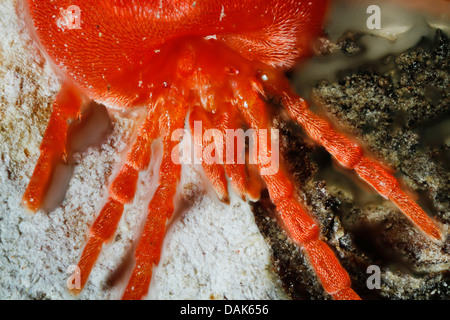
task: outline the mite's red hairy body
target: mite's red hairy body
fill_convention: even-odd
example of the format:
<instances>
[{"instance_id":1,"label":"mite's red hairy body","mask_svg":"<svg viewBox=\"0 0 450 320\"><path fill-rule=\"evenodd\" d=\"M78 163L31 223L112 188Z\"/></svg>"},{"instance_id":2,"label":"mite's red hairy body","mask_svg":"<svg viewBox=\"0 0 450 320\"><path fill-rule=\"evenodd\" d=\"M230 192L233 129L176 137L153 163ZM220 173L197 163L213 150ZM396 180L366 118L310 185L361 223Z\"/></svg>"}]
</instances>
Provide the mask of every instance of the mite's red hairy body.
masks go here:
<instances>
[{"instance_id":1,"label":"mite's red hairy body","mask_svg":"<svg viewBox=\"0 0 450 320\"><path fill-rule=\"evenodd\" d=\"M147 1L142 0L76 1L82 15L79 28L68 28L61 17L73 3L69 1L28 0L30 14L40 42L50 58L63 73L64 83L55 103L41 147L41 154L23 198L25 206L32 211L38 211L56 165L65 155L69 123L78 118L85 102L92 99L118 109L141 107L147 108L147 115L120 171L111 183L108 199L91 229L90 236L79 262L83 287L103 245L113 237L125 207L135 196L139 172L147 168L151 158L151 144L159 136L163 141L163 155L159 173L159 185L149 205L148 217L135 253L135 266L123 298L140 299L146 295L151 278L153 265L158 264L167 221L171 218L174 208L173 201L182 168L170 157L179 145L171 139L173 131L184 128L186 117L192 130L199 120L205 129L215 129L222 132L247 126L256 130L267 130L271 125L265 101L268 96L278 97L292 119L302 126L312 139L323 146L345 167L353 170L381 194L392 200L407 217L429 237L437 240L441 238L440 230L418 205L401 189L396 179L374 160L365 156L361 147L337 131L326 121L309 110L307 103L293 92L283 72L293 67L296 61L310 54L312 41L320 34L328 4L325 0L303 1L296 0L236 1L197 0ZM277 210L279 219L294 242L304 250L326 292L336 299L360 299L352 289L350 278L326 243L321 240L319 225L296 197L289 174L282 169L271 174L264 174L268 164L258 163L250 169L246 164L203 164L203 169L213 185L220 200L226 203L229 199L227 175L236 193L244 199L259 197L258 183L264 183Z\"/></svg>"},{"instance_id":2,"label":"mite's red hairy body","mask_svg":"<svg viewBox=\"0 0 450 320\"><path fill-rule=\"evenodd\" d=\"M270 0L234 1L185 0L173 1L124 0L107 1L80 0L75 3L81 10L81 29L69 29L60 23L55 23L61 15L61 11L74 4L73 1L53 1L29 0L30 12L40 40L53 61L81 88L94 99L111 104L119 108L134 106L135 94L143 94L137 85L141 80L147 85L157 81L155 75L161 72L165 64L174 63L167 57L178 48L177 43L181 40L194 37L216 36L218 41L227 45L249 59L263 62L276 67L290 68L302 56L309 54L309 42L320 32L327 1ZM126 91L121 88L121 82L131 83ZM51 24L47 17L55 17Z\"/></svg>"}]
</instances>

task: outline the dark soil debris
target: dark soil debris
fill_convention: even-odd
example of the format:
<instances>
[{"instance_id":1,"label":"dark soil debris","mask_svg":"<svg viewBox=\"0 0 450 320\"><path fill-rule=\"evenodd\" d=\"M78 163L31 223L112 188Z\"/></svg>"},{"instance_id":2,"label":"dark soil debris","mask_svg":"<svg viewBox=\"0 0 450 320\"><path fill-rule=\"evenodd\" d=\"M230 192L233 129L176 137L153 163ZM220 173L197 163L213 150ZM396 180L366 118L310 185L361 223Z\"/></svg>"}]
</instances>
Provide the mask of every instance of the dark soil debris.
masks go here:
<instances>
[{"instance_id":1,"label":"dark soil debris","mask_svg":"<svg viewBox=\"0 0 450 320\"><path fill-rule=\"evenodd\" d=\"M447 234L450 223L450 176L448 168L450 157L447 127L450 123L450 98L448 94L450 62L448 37L438 29L434 41L424 39L417 46L397 56L389 56L376 63L348 72L336 82L321 82L314 88L312 97L313 103L342 129L358 139L366 148L368 152L398 172L398 176L406 188L417 194L419 203L442 227ZM287 168L293 175L299 198L321 224L323 238L335 252L344 267L350 274L353 289L364 299L450 299L450 270L449 236L443 244L437 244L427 239L388 201L384 200L358 181L353 173L337 169L330 157L323 149L312 144L302 131L284 116L274 117L274 126L280 129L282 152ZM260 201L251 205L258 225L271 247L275 266L286 291L292 299L329 299L318 282L302 251L292 244L277 223L273 206L266 193ZM368 274L366 269L371 265L377 265L381 271L381 289L369 289L367 285ZM349 48L356 48L351 39L340 42L342 52L346 55Z\"/></svg>"}]
</instances>

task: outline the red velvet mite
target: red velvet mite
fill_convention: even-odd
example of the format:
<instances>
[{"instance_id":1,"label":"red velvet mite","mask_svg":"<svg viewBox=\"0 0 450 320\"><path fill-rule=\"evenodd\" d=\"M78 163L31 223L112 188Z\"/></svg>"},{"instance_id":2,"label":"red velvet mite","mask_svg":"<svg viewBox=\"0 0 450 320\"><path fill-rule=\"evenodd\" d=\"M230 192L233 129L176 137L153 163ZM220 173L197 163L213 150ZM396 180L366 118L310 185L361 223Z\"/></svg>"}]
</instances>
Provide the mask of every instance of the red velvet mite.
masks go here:
<instances>
[{"instance_id":1,"label":"red velvet mite","mask_svg":"<svg viewBox=\"0 0 450 320\"><path fill-rule=\"evenodd\" d=\"M167 223L174 211L174 197L180 177L181 166L170 157L179 144L170 138L175 130L184 128L186 118L192 130L195 121L201 121L204 130L216 129L224 133L229 129L238 129L244 126L256 130L271 129L266 97L276 97L291 117L316 142L326 148L343 167L352 169L381 195L391 200L427 236L438 241L441 237L440 230L420 207L401 189L397 180L381 164L367 156L359 145L336 130L324 119L310 111L308 104L292 90L284 73L311 53L311 42L321 34L328 6L326 0L86 0L27 0L27 6L41 47L64 77L62 88L55 100L52 113L40 149L41 153L23 198L24 205L33 212L39 210L56 165L65 156L68 128L72 121L78 118L83 107L92 99L113 109L146 108L147 113L122 167L110 186L109 197L91 229L89 238L78 264L81 271L81 285L85 285L104 243L113 237L126 204L134 200L139 173L147 168L151 160L151 143L159 137L163 143L163 155L159 173L159 184L148 208L148 216L135 252L135 266L122 299L141 299L147 294L154 266L158 264ZM321 238L319 225L295 196L290 175L282 169L272 174L252 175L246 163L203 163L204 172L211 181L219 198L226 203L229 197L227 176L235 192L246 200L260 197L253 183L258 179L264 182L281 222L293 241L305 252L325 291L335 299L360 299L351 288L350 277L340 264L334 253ZM266 164L259 162L255 167L260 174ZM69 6L78 16L67 17Z\"/></svg>"}]
</instances>

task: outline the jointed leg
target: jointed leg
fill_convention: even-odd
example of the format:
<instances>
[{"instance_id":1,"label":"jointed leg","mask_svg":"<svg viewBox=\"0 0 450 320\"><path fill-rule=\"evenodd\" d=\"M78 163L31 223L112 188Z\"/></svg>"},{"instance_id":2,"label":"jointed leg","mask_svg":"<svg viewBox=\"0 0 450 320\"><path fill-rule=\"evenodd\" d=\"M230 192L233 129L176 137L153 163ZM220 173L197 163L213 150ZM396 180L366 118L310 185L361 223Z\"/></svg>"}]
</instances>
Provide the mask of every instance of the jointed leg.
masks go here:
<instances>
[{"instance_id":1,"label":"jointed leg","mask_svg":"<svg viewBox=\"0 0 450 320\"><path fill-rule=\"evenodd\" d=\"M242 199L246 199L247 195L254 199L257 196L252 193L252 188L249 188L247 181L247 177L245 161L245 157L243 157L243 161L239 162L238 155L246 150L238 150L238 144L230 140L235 138L227 134L227 130L231 130L235 131L239 126L235 123L237 119L234 119L231 105L228 106L228 111L220 114L215 122L215 127L221 131L224 138L223 148L224 152L224 166L226 175L230 178L233 188ZM234 158L231 160L231 156ZM243 145L244 149L245 145Z\"/></svg>"},{"instance_id":2,"label":"jointed leg","mask_svg":"<svg viewBox=\"0 0 450 320\"><path fill-rule=\"evenodd\" d=\"M166 228L166 224L173 214L174 208L173 199L176 193L181 167L174 164L170 157L170 151L166 151L169 145L165 144L165 149L163 159L161 164L160 177L160 184L156 192L149 205L149 211L147 220L145 224L142 236L136 249L135 257L136 263L132 274L122 299L127 300L140 300L147 294L152 275L152 266L159 264L160 255Z\"/></svg>"},{"instance_id":3,"label":"jointed leg","mask_svg":"<svg viewBox=\"0 0 450 320\"><path fill-rule=\"evenodd\" d=\"M157 132L157 124L151 113L139 129L137 138L131 150L128 155L125 163L110 187L108 200L93 225L90 231L90 236L78 265L81 272L81 289L85 286L92 268L96 261L104 243L110 240L113 236L120 220L124 209L124 205L132 201L135 196L139 172L145 169L149 164L151 155L151 144ZM73 290L77 293L81 290Z\"/></svg>"},{"instance_id":4,"label":"jointed leg","mask_svg":"<svg viewBox=\"0 0 450 320\"><path fill-rule=\"evenodd\" d=\"M55 167L59 161L65 157L66 151L67 134L70 120L73 120L79 117L82 100L80 93L70 84L65 81L54 103L53 108L48 125L41 144L40 149L41 153L29 183L23 197L23 203L30 211L35 212L40 209L47 189L51 180Z\"/></svg>"},{"instance_id":5,"label":"jointed leg","mask_svg":"<svg viewBox=\"0 0 450 320\"><path fill-rule=\"evenodd\" d=\"M348 274L342 267L334 254L327 244L319 239L319 229L318 225L310 215L306 212L301 204L295 199L292 185L286 174L280 169L277 173L270 175L264 175L262 176L267 186L271 200L275 205L280 219L284 225L292 240L294 241L304 249L322 284L325 290L336 299L359 299L359 296L350 288L351 282ZM248 87L246 91L241 91L238 96L243 97L235 101L237 106L240 110L245 120L255 129L267 129L265 105L259 98L257 94L252 88ZM261 172L265 168L263 164L257 164Z\"/></svg>"},{"instance_id":6,"label":"jointed leg","mask_svg":"<svg viewBox=\"0 0 450 320\"><path fill-rule=\"evenodd\" d=\"M194 131L196 121L200 121L203 129L202 135L204 136L205 131L213 129L219 131L220 135L214 137L216 145L212 142L202 141L207 144L209 145L197 146L198 158L203 157L203 166L205 173L213 185L220 199L225 202L228 202L228 190L226 176L230 178L231 184L239 196L244 200L248 197L255 199L259 198L260 187L259 182L254 179L247 170L245 159L245 144L240 141L241 145L237 141L233 141L238 129L242 130L241 126L233 106L228 103L218 108L217 115L208 113L201 108L195 108L190 116L190 123L191 131ZM217 162L209 163L205 162L205 155L211 155L211 147L215 145L215 152L221 152L220 157L224 165ZM202 139L202 137L194 137L194 143L199 143L198 139ZM219 144L221 139L223 143L221 151ZM212 116L213 121L209 120Z\"/></svg>"},{"instance_id":7,"label":"jointed leg","mask_svg":"<svg viewBox=\"0 0 450 320\"><path fill-rule=\"evenodd\" d=\"M161 249L166 229L166 223L172 216L174 209L173 199L175 195L181 171L181 166L175 163L171 157L173 153L172 152L177 146L176 142L171 140L171 133L177 129L183 128L185 109L178 106L173 106L170 108L177 109L173 114L167 114L162 116L160 120L161 124L161 129L160 136L162 136L164 149L160 170L159 185L149 205L149 211L146 223L138 245L135 252L135 266L122 299L127 300L138 300L143 298L147 294L152 275L152 266L159 264Z\"/></svg>"},{"instance_id":8,"label":"jointed leg","mask_svg":"<svg viewBox=\"0 0 450 320\"><path fill-rule=\"evenodd\" d=\"M420 229L427 235L436 240L440 240L442 237L441 231L422 209L401 189L398 180L377 162L369 158L363 154L362 148L331 127L329 123L309 110L309 107L305 101L294 94L290 92L285 92L283 96L282 101L293 119L297 121L313 139L325 147L337 160L340 164L349 169L353 169L360 177L368 183L380 194L394 202L407 217Z\"/></svg>"},{"instance_id":9,"label":"jointed leg","mask_svg":"<svg viewBox=\"0 0 450 320\"><path fill-rule=\"evenodd\" d=\"M229 203L229 197L228 186L224 166L213 159L206 159L205 154L213 157L210 152L214 149L217 153L219 148L212 149L213 146L219 147L223 146L223 143L214 140L220 137L216 137L210 142L204 141L205 132L213 128L209 118L210 116L202 107L194 107L189 116L189 122L191 130L194 134L193 138L197 157L201 160L204 171L209 181L211 181L219 199L225 203ZM196 130L196 126L201 126L202 130ZM222 154L218 156L223 158L223 151ZM201 134L201 136L194 136L197 134Z\"/></svg>"}]
</instances>

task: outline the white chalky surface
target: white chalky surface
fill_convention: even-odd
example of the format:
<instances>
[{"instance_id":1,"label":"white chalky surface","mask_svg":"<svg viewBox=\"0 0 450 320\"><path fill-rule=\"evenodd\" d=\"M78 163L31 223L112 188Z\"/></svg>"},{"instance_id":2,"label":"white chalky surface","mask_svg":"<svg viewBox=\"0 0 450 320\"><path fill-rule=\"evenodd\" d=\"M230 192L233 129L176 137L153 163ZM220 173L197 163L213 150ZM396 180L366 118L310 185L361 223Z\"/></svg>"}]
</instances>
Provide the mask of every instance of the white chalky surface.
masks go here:
<instances>
[{"instance_id":1,"label":"white chalky surface","mask_svg":"<svg viewBox=\"0 0 450 320\"><path fill-rule=\"evenodd\" d=\"M136 122L131 118L125 119L113 114L113 134L99 147L93 147L75 156L76 164L64 202L51 213L40 212L31 216L21 206L21 198L39 155L39 147L47 122L52 102L59 89L60 81L32 44L14 0L1 0L0 6L0 299L74 299L67 291L68 268L77 262L85 243L88 230L104 201L109 179L127 146ZM180 193L188 205L176 215L169 228L160 265L155 269L148 299L286 299L272 270L269 250L258 230L248 204L233 199L229 206L216 202L204 186L197 170L188 166L184 170ZM149 174L143 174L139 192L134 203L127 207L113 242L105 246L86 287L78 299L119 299L123 288L123 281L110 282L121 264L132 251L133 242L142 224L151 192Z\"/></svg>"}]
</instances>

